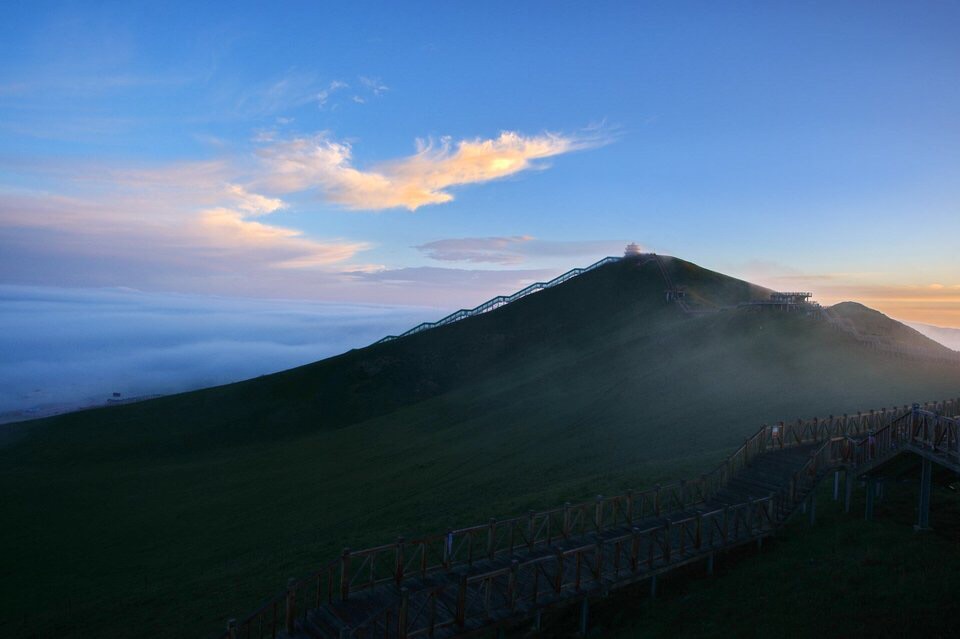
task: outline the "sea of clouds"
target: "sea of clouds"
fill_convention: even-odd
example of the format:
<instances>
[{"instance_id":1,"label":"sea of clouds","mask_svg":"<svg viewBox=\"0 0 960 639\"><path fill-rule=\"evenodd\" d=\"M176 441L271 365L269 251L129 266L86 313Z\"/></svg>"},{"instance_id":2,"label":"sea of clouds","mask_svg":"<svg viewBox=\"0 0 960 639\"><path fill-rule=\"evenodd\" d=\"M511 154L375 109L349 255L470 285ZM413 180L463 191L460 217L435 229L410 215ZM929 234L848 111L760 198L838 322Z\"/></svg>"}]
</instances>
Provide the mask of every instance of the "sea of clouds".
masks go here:
<instances>
[{"instance_id":1,"label":"sea of clouds","mask_svg":"<svg viewBox=\"0 0 960 639\"><path fill-rule=\"evenodd\" d=\"M104 403L116 392L123 398L168 394L241 380L294 367L372 343L387 334L396 334L422 321L439 318L444 312L429 308L225 298L151 293L122 289L63 289L43 287L0 286L0 420L4 421Z\"/></svg>"},{"instance_id":2,"label":"sea of clouds","mask_svg":"<svg viewBox=\"0 0 960 639\"><path fill-rule=\"evenodd\" d=\"M905 322L910 326L927 337L944 345L951 349L960 351L960 329L930 325L912 322Z\"/></svg>"}]
</instances>

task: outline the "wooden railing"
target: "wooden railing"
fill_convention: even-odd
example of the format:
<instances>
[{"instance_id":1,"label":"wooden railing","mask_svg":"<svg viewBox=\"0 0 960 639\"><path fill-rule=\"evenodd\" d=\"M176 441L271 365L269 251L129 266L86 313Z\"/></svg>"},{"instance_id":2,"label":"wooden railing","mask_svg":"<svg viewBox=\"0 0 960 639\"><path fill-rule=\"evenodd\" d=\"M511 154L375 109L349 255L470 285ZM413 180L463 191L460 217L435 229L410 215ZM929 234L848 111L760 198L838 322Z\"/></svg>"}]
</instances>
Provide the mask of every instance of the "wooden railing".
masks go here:
<instances>
[{"instance_id":1,"label":"wooden railing","mask_svg":"<svg viewBox=\"0 0 960 639\"><path fill-rule=\"evenodd\" d=\"M371 616L367 623L352 630L350 636L374 636L363 634L384 626L386 615L391 615L393 627L415 628L415 619L430 618L432 626L461 622L467 606L476 606L477 595L489 606L491 597L536 598L584 587L598 567L615 575L644 563L650 569L669 563L671 548L712 548L720 539L726 545L732 528L737 539L743 529L756 532L793 507L799 497L807 493L827 468L840 463L861 466L908 443L928 447L960 460L960 419L960 398L917 405L764 425L714 470L694 479L658 485L650 489L594 499L448 531L360 550L344 549L341 556L307 577L290 581L285 589L237 624L232 621L222 639L264 639L288 631L313 608L392 582L403 591L405 581L486 561L510 558L522 549L537 558L516 565L515 571L534 571L532 593L508 589L514 567L468 578L454 599L461 603L451 611L447 597L454 593L426 588L405 594L401 602ZM642 530L633 527L639 522L704 504L758 456L770 451L822 442L789 485L768 497ZM629 529L630 533L605 542L601 553L593 544L563 549L559 554L577 568L569 574L550 567L558 561L556 547L618 529Z\"/></svg>"},{"instance_id":2,"label":"wooden railing","mask_svg":"<svg viewBox=\"0 0 960 639\"><path fill-rule=\"evenodd\" d=\"M332 561L319 570L305 577L289 580L286 589L263 604L239 623L234 620L228 622L226 632L221 636L225 639L276 639L281 633L292 634L296 623L305 619L310 610L314 610L340 596L337 574L339 567L339 561Z\"/></svg>"},{"instance_id":3,"label":"wooden railing","mask_svg":"<svg viewBox=\"0 0 960 639\"><path fill-rule=\"evenodd\" d=\"M870 433L864 438L846 441L841 455L845 461L855 467L861 467L881 462L893 453L898 452L908 446L943 457L947 462L960 465L960 408L947 406L947 410L954 409L947 413L922 407L917 403L909 412L884 427Z\"/></svg>"},{"instance_id":4,"label":"wooden railing","mask_svg":"<svg viewBox=\"0 0 960 639\"><path fill-rule=\"evenodd\" d=\"M642 529L635 527L621 535L611 538L601 538L571 547L554 547L553 551L524 560L514 559L507 565L478 574L460 573L458 581L412 591L402 588L400 601L372 615L362 624L345 632L343 636L412 638L433 635L441 629L453 626L463 629L470 619L487 618L579 596L586 592L602 590L609 581L620 581L652 573L675 564L682 557L724 547L735 540L750 539L771 532L775 526L780 496L772 496Z\"/></svg>"}]
</instances>

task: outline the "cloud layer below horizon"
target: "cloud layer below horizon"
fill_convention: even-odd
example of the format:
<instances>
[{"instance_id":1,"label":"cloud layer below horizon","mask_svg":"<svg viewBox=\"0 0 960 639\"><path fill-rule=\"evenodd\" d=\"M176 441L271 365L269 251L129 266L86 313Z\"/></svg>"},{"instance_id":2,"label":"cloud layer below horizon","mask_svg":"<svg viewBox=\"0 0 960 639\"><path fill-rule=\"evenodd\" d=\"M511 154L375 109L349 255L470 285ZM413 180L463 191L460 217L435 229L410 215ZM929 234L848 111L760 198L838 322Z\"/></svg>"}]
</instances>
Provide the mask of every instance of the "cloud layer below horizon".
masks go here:
<instances>
[{"instance_id":1,"label":"cloud layer below horizon","mask_svg":"<svg viewBox=\"0 0 960 639\"><path fill-rule=\"evenodd\" d=\"M144 293L136 291L0 286L0 413L56 405L76 407L104 402L115 391L126 397L174 393L236 381L298 366L358 347L437 316L437 311L424 308L237 299Z\"/></svg>"}]
</instances>

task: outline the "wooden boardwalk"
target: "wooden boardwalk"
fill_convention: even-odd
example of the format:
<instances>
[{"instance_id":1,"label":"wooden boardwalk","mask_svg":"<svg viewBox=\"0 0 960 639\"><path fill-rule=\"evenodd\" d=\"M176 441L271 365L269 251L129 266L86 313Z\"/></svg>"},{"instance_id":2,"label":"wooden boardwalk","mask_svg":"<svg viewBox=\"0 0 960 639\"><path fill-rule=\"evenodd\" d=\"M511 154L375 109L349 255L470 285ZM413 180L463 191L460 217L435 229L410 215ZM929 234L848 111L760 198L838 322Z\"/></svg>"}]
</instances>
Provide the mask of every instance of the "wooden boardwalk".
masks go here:
<instances>
[{"instance_id":1,"label":"wooden boardwalk","mask_svg":"<svg viewBox=\"0 0 960 639\"><path fill-rule=\"evenodd\" d=\"M362 550L349 550L308 577L291 581L286 589L238 624L231 620L223 639L285 637L290 639L368 637L461 637L528 619L538 620L543 609L579 603L585 608L589 599L646 579L655 589L657 576L698 560L712 567L714 554L748 543L759 543L778 529L802 504L814 515L813 490L825 475L842 472L846 479L847 504L855 478L868 478L892 458L908 452L922 457L928 507L931 463L960 470L960 401L956 400L763 426L714 471L694 479L542 511ZM922 487L920 524L925 524Z\"/></svg>"}]
</instances>

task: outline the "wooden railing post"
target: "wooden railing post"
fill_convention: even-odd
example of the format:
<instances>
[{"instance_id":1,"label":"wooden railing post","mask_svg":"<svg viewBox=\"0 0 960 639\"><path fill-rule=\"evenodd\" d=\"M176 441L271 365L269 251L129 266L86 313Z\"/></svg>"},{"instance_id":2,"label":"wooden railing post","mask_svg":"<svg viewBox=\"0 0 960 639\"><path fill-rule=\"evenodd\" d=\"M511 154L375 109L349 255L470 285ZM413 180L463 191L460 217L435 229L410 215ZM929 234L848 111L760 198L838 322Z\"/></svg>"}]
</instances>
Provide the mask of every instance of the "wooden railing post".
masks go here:
<instances>
[{"instance_id":1,"label":"wooden railing post","mask_svg":"<svg viewBox=\"0 0 960 639\"><path fill-rule=\"evenodd\" d=\"M293 578L289 578L287 585L287 589L285 619L285 626L288 636L292 636L295 632L296 606L296 587L297 581Z\"/></svg>"},{"instance_id":2,"label":"wooden railing post","mask_svg":"<svg viewBox=\"0 0 960 639\"><path fill-rule=\"evenodd\" d=\"M409 603L409 590L405 587L401 589L401 601L398 616L398 635L399 639L406 639L408 635L408 630L407 626Z\"/></svg>"},{"instance_id":3,"label":"wooden railing post","mask_svg":"<svg viewBox=\"0 0 960 639\"><path fill-rule=\"evenodd\" d=\"M532 550L535 544L535 540L534 538L536 533L535 524L535 516L536 514L534 510L530 510L528 514L528 549Z\"/></svg>"},{"instance_id":4,"label":"wooden railing post","mask_svg":"<svg viewBox=\"0 0 960 639\"><path fill-rule=\"evenodd\" d=\"M514 558L511 563L508 587L508 594L510 607L511 611L515 609L518 595L518 577L519 561Z\"/></svg>"},{"instance_id":5,"label":"wooden railing post","mask_svg":"<svg viewBox=\"0 0 960 639\"><path fill-rule=\"evenodd\" d=\"M564 570L564 556L562 548L558 548L556 552L557 566L557 570L555 579L554 590L558 595L562 589Z\"/></svg>"},{"instance_id":6,"label":"wooden railing post","mask_svg":"<svg viewBox=\"0 0 960 639\"><path fill-rule=\"evenodd\" d=\"M466 574L461 574L459 580L459 586L457 599L456 618L456 623L458 627L463 628L465 624L466 614L467 591L468 579Z\"/></svg>"},{"instance_id":7,"label":"wooden railing post","mask_svg":"<svg viewBox=\"0 0 960 639\"><path fill-rule=\"evenodd\" d=\"M395 580L397 585L400 585L404 577L405 560L404 557L404 547L405 541L403 537L398 537L396 544Z\"/></svg>"},{"instance_id":8,"label":"wooden railing post","mask_svg":"<svg viewBox=\"0 0 960 639\"><path fill-rule=\"evenodd\" d=\"M628 525L632 525L633 521L633 490L627 490L626 495L626 514L625 514Z\"/></svg>"},{"instance_id":9,"label":"wooden railing post","mask_svg":"<svg viewBox=\"0 0 960 639\"><path fill-rule=\"evenodd\" d=\"M698 511L696 519L695 540L695 547L697 550L701 550L702 540L702 512Z\"/></svg>"},{"instance_id":10,"label":"wooden railing post","mask_svg":"<svg viewBox=\"0 0 960 639\"><path fill-rule=\"evenodd\" d=\"M349 572L350 556L350 548L344 548L342 553L341 562L341 599L345 601L348 600L350 588L350 576Z\"/></svg>"},{"instance_id":11,"label":"wooden railing post","mask_svg":"<svg viewBox=\"0 0 960 639\"><path fill-rule=\"evenodd\" d=\"M671 523L669 520L664 524L663 531L664 539L665 543L663 549L665 563L669 563L671 558L672 539L671 530Z\"/></svg>"},{"instance_id":12,"label":"wooden railing post","mask_svg":"<svg viewBox=\"0 0 960 639\"><path fill-rule=\"evenodd\" d=\"M492 560L495 554L496 540L496 519L490 518L488 525L488 537L487 550L488 558Z\"/></svg>"},{"instance_id":13,"label":"wooden railing post","mask_svg":"<svg viewBox=\"0 0 960 639\"><path fill-rule=\"evenodd\" d=\"M442 563L445 570L450 570L452 562L453 540L453 531L449 528L444 536L443 555Z\"/></svg>"},{"instance_id":14,"label":"wooden railing post","mask_svg":"<svg viewBox=\"0 0 960 639\"><path fill-rule=\"evenodd\" d=\"M594 573L596 582L601 583L603 560L603 552L604 554L603 545L604 543L602 538L598 538L596 542L595 553L596 557Z\"/></svg>"},{"instance_id":15,"label":"wooden railing post","mask_svg":"<svg viewBox=\"0 0 960 639\"><path fill-rule=\"evenodd\" d=\"M729 519L730 507L725 505L723 512L722 529L722 538L724 546L728 545L729 535Z\"/></svg>"}]
</instances>

